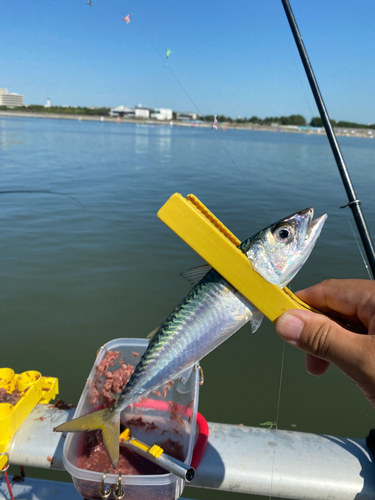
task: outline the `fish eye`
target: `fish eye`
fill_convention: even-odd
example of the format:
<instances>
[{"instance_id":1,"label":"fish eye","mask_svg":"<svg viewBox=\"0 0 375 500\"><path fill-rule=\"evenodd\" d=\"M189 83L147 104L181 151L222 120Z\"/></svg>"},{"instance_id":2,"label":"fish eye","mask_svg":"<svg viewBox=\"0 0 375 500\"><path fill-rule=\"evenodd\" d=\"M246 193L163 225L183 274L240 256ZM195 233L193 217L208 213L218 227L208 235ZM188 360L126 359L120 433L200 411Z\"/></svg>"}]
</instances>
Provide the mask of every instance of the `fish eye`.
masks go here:
<instances>
[{"instance_id":1,"label":"fish eye","mask_svg":"<svg viewBox=\"0 0 375 500\"><path fill-rule=\"evenodd\" d=\"M275 237L279 242L288 243L290 242L294 235L293 228L288 226L282 226L277 228L274 232Z\"/></svg>"},{"instance_id":2,"label":"fish eye","mask_svg":"<svg viewBox=\"0 0 375 500\"><path fill-rule=\"evenodd\" d=\"M289 231L285 229L281 229L283 230L280 230L278 234L279 234L280 238L284 239L288 238L289 234Z\"/></svg>"}]
</instances>

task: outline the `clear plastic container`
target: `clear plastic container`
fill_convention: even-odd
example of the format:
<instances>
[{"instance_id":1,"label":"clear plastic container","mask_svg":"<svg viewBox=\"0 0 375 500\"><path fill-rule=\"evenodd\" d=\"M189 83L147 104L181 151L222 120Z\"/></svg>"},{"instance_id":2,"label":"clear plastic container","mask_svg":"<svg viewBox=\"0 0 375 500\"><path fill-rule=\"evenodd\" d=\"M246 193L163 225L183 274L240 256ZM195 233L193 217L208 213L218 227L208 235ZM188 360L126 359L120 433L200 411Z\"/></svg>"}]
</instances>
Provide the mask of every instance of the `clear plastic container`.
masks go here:
<instances>
[{"instance_id":1,"label":"clear plastic container","mask_svg":"<svg viewBox=\"0 0 375 500\"><path fill-rule=\"evenodd\" d=\"M134 437L147 444L174 442L182 455L181 460L190 465L195 441L195 435L199 385L199 371L195 365L186 383L176 379L173 384L161 387L146 399L125 410L121 416L121 422L128 425ZM119 351L119 357L108 370L112 372L121 367L121 362L135 366L146 349L149 341L143 339L117 339L109 342L101 348L86 383L74 416L78 417L97 409L103 402L103 398L94 396L104 382L105 376L99 377L97 367L109 351ZM125 490L125 500L173 500L181 496L184 486L184 481L171 473L162 473L144 474L138 470L139 475L122 475L121 482ZM63 453L63 462L66 469L71 475L77 491L86 499L102 499L100 492L104 471L97 472L80 468L78 463L84 449L83 442L84 433L69 433L65 441ZM109 499L114 499L113 490L119 479L118 474L106 474L105 484L113 487Z\"/></svg>"}]
</instances>

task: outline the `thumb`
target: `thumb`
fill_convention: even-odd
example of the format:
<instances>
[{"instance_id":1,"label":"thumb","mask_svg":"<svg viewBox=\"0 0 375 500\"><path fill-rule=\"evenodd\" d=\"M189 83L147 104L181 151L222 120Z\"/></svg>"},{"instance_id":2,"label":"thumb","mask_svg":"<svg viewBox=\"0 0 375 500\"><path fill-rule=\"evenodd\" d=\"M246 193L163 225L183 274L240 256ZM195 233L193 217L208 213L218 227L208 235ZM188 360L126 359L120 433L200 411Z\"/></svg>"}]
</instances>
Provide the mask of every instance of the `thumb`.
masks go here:
<instances>
[{"instance_id":1,"label":"thumb","mask_svg":"<svg viewBox=\"0 0 375 500\"><path fill-rule=\"evenodd\" d=\"M335 322L323 315L303 310L291 310L279 317L276 323L276 331L282 339L308 353L308 360L314 357L323 360L322 365L327 367L327 362L332 362L357 384L363 391L370 401L375 405L375 371L374 367L375 351L374 336L361 335L348 331Z\"/></svg>"}]
</instances>

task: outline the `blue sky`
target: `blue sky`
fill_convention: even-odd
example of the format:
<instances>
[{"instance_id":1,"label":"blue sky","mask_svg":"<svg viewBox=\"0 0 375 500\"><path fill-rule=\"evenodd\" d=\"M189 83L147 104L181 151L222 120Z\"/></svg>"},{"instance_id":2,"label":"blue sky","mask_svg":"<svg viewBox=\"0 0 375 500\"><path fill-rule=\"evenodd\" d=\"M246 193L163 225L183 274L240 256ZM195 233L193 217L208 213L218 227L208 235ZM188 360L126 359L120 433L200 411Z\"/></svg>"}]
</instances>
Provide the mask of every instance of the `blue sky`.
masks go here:
<instances>
[{"instance_id":1,"label":"blue sky","mask_svg":"<svg viewBox=\"0 0 375 500\"><path fill-rule=\"evenodd\" d=\"M308 119L318 114L280 0L192 0L185 2L174 0L92 0L92 8L83 0L2 0L0 22L0 86L24 95L25 103L44 104L48 96L54 105L115 106L121 104L133 106L139 103L151 107L165 107L180 111L196 111L195 105L203 114L223 114L234 117L267 116L302 114ZM290 0L331 118L367 123L375 123L375 46L374 42L375 0ZM166 66L165 55L167 46L173 51ZM131 24L121 21L129 13ZM179 85L172 71L184 87Z\"/></svg>"}]
</instances>

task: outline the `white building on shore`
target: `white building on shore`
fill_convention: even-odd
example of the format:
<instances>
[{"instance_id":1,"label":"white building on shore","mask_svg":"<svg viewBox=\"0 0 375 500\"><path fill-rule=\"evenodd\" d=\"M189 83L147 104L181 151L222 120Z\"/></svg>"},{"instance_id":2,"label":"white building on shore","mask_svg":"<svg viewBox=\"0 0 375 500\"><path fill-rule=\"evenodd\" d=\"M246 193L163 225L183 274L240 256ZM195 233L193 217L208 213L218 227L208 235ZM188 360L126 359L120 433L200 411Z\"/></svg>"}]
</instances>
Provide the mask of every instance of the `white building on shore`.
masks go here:
<instances>
[{"instance_id":1,"label":"white building on shore","mask_svg":"<svg viewBox=\"0 0 375 500\"><path fill-rule=\"evenodd\" d=\"M135 118L145 119L149 119L150 117L150 109L146 107L144 107L140 104L138 104L135 109Z\"/></svg>"},{"instance_id":2,"label":"white building on shore","mask_svg":"<svg viewBox=\"0 0 375 500\"><path fill-rule=\"evenodd\" d=\"M114 108L111 108L110 112L110 116L113 117L130 117L134 118L135 116L135 112L134 108L128 107L121 105Z\"/></svg>"},{"instance_id":3,"label":"white building on shore","mask_svg":"<svg viewBox=\"0 0 375 500\"><path fill-rule=\"evenodd\" d=\"M0 105L9 107L13 108L14 107L23 106L24 104L23 99L23 95L22 95L15 93L9 93L7 88L0 88Z\"/></svg>"},{"instance_id":4,"label":"white building on shore","mask_svg":"<svg viewBox=\"0 0 375 500\"><path fill-rule=\"evenodd\" d=\"M176 113L176 118L177 120L186 121L192 121L197 120L198 116L198 114L197 113L189 112L178 112L180 113Z\"/></svg>"},{"instance_id":5,"label":"white building on shore","mask_svg":"<svg viewBox=\"0 0 375 500\"><path fill-rule=\"evenodd\" d=\"M139 104L134 108L128 107L121 105L114 108L111 108L110 112L110 116L115 117L126 117L140 119L150 119L150 109L142 106L143 105Z\"/></svg>"},{"instance_id":6,"label":"white building on shore","mask_svg":"<svg viewBox=\"0 0 375 500\"><path fill-rule=\"evenodd\" d=\"M150 108L145 107L139 104L134 108L121 105L110 109L110 117L125 117L146 120L150 118L160 120L170 121L173 117L173 113L172 109L160 108L155 109L153 113L150 114Z\"/></svg>"},{"instance_id":7,"label":"white building on shore","mask_svg":"<svg viewBox=\"0 0 375 500\"><path fill-rule=\"evenodd\" d=\"M154 110L154 113L151 114L151 118L159 120L172 120L173 116L173 112L172 109L160 108Z\"/></svg>"}]
</instances>

